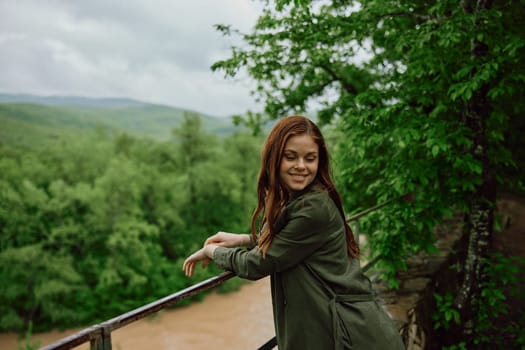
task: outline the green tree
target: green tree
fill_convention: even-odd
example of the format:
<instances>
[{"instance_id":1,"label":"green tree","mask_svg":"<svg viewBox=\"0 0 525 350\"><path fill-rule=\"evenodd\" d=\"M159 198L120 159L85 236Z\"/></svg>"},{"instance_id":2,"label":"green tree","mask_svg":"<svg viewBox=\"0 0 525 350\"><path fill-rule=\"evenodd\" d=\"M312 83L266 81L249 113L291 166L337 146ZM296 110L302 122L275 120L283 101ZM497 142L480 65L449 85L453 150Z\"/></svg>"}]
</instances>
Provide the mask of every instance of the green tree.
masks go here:
<instances>
[{"instance_id":1,"label":"green tree","mask_svg":"<svg viewBox=\"0 0 525 350\"><path fill-rule=\"evenodd\" d=\"M201 118L196 114L188 112L184 114L184 119L180 126L172 131L174 136L179 146L180 167L188 174L189 199L191 203L195 201L197 188L194 179L194 167L199 164L207 160L214 152L214 146L216 146L216 141L213 136L204 132Z\"/></svg>"},{"instance_id":2,"label":"green tree","mask_svg":"<svg viewBox=\"0 0 525 350\"><path fill-rule=\"evenodd\" d=\"M331 1L319 2L278 0L268 2L251 33L241 34L246 46L232 48L231 57L215 63L211 68L232 77L243 69L258 83L254 92L265 103L264 115L274 118L295 113L303 113L315 106L320 123L334 122L340 131L336 154L340 167L339 174L348 208L358 208L410 193L415 200L411 202L400 201L369 218L367 226L372 248L383 255L389 276L404 266L404 256L422 249L432 249L433 240L432 229L436 222L460 209L465 215L465 237L454 305L460 314L461 324L448 332L451 344L461 337L471 347L475 341L475 315L479 307L483 265L488 253L494 228L494 214L498 185L517 187L508 177L519 165L511 150L524 147L512 125L523 125L519 121L525 110L525 101L519 93L525 79L522 62L525 58L524 1L394 1L386 0L362 1ZM228 26L221 25L217 28L227 36L236 32ZM248 122L258 119L251 112Z\"/></svg>"},{"instance_id":3,"label":"green tree","mask_svg":"<svg viewBox=\"0 0 525 350\"><path fill-rule=\"evenodd\" d=\"M256 204L256 185L260 162L260 151L263 140L259 137L254 137L253 135L243 132L237 132L224 140L224 146L223 156L221 162L236 178L235 182L237 189L236 194L240 207L238 212L240 220L244 223L245 228L242 232L249 230L249 223Z\"/></svg>"}]
</instances>

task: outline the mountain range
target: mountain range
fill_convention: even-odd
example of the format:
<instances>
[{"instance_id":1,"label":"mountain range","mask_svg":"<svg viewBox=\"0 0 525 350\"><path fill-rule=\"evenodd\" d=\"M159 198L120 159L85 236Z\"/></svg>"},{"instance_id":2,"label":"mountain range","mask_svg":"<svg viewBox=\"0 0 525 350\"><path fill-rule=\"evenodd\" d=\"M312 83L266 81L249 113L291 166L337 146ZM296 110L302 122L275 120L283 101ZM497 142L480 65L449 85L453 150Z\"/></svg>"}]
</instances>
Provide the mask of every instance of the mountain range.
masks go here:
<instances>
[{"instance_id":1,"label":"mountain range","mask_svg":"<svg viewBox=\"0 0 525 350\"><path fill-rule=\"evenodd\" d=\"M179 108L163 105L148 103L136 100L123 98L95 98L76 96L40 96L24 94L0 94L0 142L25 144L34 142L36 138L54 138L64 133L85 132L96 128L100 128L120 133L124 132L135 136L148 137L160 140L170 139L172 130L178 126L184 118L184 114L195 114L200 116L205 130L209 132L221 135L228 135L237 129L229 118L221 118Z\"/></svg>"}]
</instances>

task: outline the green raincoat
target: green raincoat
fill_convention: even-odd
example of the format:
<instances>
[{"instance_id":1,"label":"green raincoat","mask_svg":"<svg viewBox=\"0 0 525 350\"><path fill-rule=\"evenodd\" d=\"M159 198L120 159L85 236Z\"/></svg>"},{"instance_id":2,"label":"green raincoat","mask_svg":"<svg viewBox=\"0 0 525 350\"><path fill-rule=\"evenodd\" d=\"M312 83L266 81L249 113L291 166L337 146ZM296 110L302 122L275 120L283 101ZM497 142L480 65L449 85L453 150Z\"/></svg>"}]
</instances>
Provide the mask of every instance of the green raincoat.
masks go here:
<instances>
[{"instance_id":1,"label":"green raincoat","mask_svg":"<svg viewBox=\"0 0 525 350\"><path fill-rule=\"evenodd\" d=\"M214 252L214 260L219 267L232 271L239 277L254 280L270 275L274 320L279 350L324 350L328 349L377 350L393 350L404 349L401 339L390 318L378 303L368 278L362 274L358 260L348 258L343 220L337 208L327 193L317 186L310 186L310 188L297 194L288 204L278 219L276 225L276 235L264 258L257 247L250 249L217 247Z\"/></svg>"}]
</instances>

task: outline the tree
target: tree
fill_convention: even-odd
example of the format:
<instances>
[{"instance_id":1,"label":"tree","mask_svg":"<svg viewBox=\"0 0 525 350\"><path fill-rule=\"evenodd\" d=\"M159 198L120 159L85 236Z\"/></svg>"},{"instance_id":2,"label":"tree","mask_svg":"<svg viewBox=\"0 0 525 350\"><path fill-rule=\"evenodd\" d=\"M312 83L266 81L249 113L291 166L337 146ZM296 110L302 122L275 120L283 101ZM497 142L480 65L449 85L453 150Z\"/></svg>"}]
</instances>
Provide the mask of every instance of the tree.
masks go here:
<instances>
[{"instance_id":1,"label":"tree","mask_svg":"<svg viewBox=\"0 0 525 350\"><path fill-rule=\"evenodd\" d=\"M247 133L237 132L224 140L224 151L223 153L224 159L220 162L225 165L231 173L236 176L235 182L239 187L238 192L241 222L245 222L245 227L249 229L249 222L256 204L256 187L259 165L260 167L260 153L261 145L263 141L260 137L256 138Z\"/></svg>"},{"instance_id":2,"label":"tree","mask_svg":"<svg viewBox=\"0 0 525 350\"><path fill-rule=\"evenodd\" d=\"M189 192L189 202L193 203L197 200L196 195L197 189L194 176L195 166L207 160L213 152L213 147L215 143L212 136L205 133L202 127L202 122L200 117L196 114L188 112L184 114L184 120L181 125L173 130L173 134L179 145L180 166L187 172L188 176L187 180Z\"/></svg>"},{"instance_id":3,"label":"tree","mask_svg":"<svg viewBox=\"0 0 525 350\"><path fill-rule=\"evenodd\" d=\"M461 338L470 346L475 343L475 320L481 289L483 265L487 258L494 227L494 212L498 186L516 187L507 176L519 163L509 147L523 148L523 141L517 142L516 130L511 125L523 125L519 120L525 111L525 102L518 93L525 80L525 71L521 62L525 57L524 1L404 1L376 0L359 2L334 0L319 2L279 0L267 3L252 32L242 35L246 46L233 48L230 58L215 63L211 68L233 78L242 68L258 83L254 92L265 104L264 114L272 118L306 111L316 106L320 123L332 123L338 126L340 141L335 149L347 208L356 208L411 193L415 200L411 202L400 201L371 217L367 227L372 247L383 256L389 275L404 267L404 256L419 250L432 248L434 224L457 210L463 211L465 235L454 303L461 316L461 324L451 331L450 344ZM217 28L226 35L237 33L228 26L221 25Z\"/></svg>"}]
</instances>

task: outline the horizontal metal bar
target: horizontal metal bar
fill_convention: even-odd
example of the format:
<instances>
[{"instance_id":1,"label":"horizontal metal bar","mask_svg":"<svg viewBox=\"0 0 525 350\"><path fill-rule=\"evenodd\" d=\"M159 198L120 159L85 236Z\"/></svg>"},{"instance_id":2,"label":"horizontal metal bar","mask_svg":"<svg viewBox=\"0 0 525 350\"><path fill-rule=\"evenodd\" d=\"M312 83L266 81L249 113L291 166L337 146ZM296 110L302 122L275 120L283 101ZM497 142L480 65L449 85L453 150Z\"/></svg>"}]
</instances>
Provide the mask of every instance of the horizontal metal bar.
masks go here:
<instances>
[{"instance_id":1,"label":"horizontal metal bar","mask_svg":"<svg viewBox=\"0 0 525 350\"><path fill-rule=\"evenodd\" d=\"M362 272L365 273L377 263L377 262L383 258L381 257L383 256L379 255L375 257L367 263L361 268Z\"/></svg>"},{"instance_id":2,"label":"horizontal metal bar","mask_svg":"<svg viewBox=\"0 0 525 350\"><path fill-rule=\"evenodd\" d=\"M347 222L353 221L358 219L372 212L382 208L387 205L394 201L396 198L395 199L391 199L383 203L379 204L375 206L362 211L347 218Z\"/></svg>"},{"instance_id":3,"label":"horizontal metal bar","mask_svg":"<svg viewBox=\"0 0 525 350\"><path fill-rule=\"evenodd\" d=\"M400 196L399 196L386 201L382 203L372 207L364 210L358 213L351 216L347 217L347 222L353 221L358 219L372 212L382 208L388 205L394 201L401 199L407 199L407 196L409 196L409 194L405 194Z\"/></svg>"},{"instance_id":4,"label":"horizontal metal bar","mask_svg":"<svg viewBox=\"0 0 525 350\"><path fill-rule=\"evenodd\" d=\"M269 350L274 349L277 345L277 341L275 336L269 340L259 348L257 349L260 350Z\"/></svg>"},{"instance_id":5,"label":"horizontal metal bar","mask_svg":"<svg viewBox=\"0 0 525 350\"><path fill-rule=\"evenodd\" d=\"M235 276L233 272L228 271L191 286L187 288L151 303L138 308L109 320L102 323L102 325L111 327L112 331L137 320L141 319L182 300L214 287Z\"/></svg>"},{"instance_id":6,"label":"horizontal metal bar","mask_svg":"<svg viewBox=\"0 0 525 350\"><path fill-rule=\"evenodd\" d=\"M102 327L99 325L95 325L63 338L55 342L44 347L40 348L40 350L61 350L70 349L82 344L89 342L93 339L97 338L97 336L101 336L102 332Z\"/></svg>"}]
</instances>

